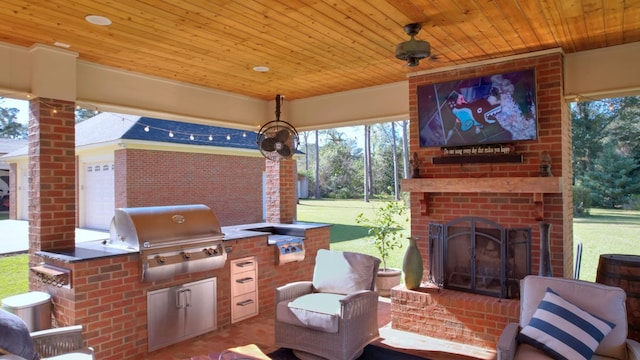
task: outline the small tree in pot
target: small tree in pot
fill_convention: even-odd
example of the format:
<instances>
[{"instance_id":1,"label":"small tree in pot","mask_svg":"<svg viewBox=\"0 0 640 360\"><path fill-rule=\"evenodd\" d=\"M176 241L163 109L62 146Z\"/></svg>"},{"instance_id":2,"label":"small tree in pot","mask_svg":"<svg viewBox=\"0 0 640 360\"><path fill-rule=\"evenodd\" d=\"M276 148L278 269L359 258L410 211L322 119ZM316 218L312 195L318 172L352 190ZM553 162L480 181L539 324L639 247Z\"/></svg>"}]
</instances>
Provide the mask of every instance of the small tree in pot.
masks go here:
<instances>
[{"instance_id":1,"label":"small tree in pot","mask_svg":"<svg viewBox=\"0 0 640 360\"><path fill-rule=\"evenodd\" d=\"M368 227L368 233L374 240L374 244L378 252L382 265L378 273L377 282L377 290L381 296L389 296L391 288L399 284L401 279L401 270L387 267L387 261L392 250L402 247L401 221L407 222L408 218L404 216L407 209L403 202L395 201L387 201L384 205L376 209L375 214L373 218L368 218L361 212L355 219L358 224L362 224Z\"/></svg>"}]
</instances>

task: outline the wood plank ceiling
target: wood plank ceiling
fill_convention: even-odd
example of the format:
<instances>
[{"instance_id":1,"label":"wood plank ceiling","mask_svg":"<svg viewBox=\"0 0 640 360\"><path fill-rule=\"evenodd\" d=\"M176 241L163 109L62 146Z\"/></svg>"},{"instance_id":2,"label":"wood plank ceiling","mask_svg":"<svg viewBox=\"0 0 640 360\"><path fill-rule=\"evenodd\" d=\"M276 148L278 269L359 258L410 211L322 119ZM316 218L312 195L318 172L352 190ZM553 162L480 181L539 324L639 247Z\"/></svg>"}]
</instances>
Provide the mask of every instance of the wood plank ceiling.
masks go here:
<instances>
[{"instance_id":1,"label":"wood plank ceiling","mask_svg":"<svg viewBox=\"0 0 640 360\"><path fill-rule=\"evenodd\" d=\"M553 48L560 48L569 53L640 41L640 0L280 0L33 0L29 1L3 0L0 6L0 41L27 47L37 43L52 45L57 42L70 45L69 50L79 53L79 59L109 66L268 100L279 93L291 100L401 81L411 72L439 68ZM424 27L416 38L431 42L432 58L421 61L419 67L408 67L394 56L396 44L410 39L403 31L404 24L419 22ZM109 26L95 26L84 20L90 14L105 16L113 21ZM263 73L251 70L256 66L268 66L270 71Z\"/></svg>"}]
</instances>

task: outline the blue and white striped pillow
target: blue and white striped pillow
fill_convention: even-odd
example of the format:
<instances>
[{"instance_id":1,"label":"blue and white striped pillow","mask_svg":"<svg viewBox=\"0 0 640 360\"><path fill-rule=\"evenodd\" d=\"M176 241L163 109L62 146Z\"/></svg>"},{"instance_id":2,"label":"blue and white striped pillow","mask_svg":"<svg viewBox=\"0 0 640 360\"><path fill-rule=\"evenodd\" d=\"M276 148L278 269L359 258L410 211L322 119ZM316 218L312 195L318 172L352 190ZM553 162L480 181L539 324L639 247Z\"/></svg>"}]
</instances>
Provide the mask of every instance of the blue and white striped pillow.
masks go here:
<instances>
[{"instance_id":1,"label":"blue and white striped pillow","mask_svg":"<svg viewBox=\"0 0 640 360\"><path fill-rule=\"evenodd\" d=\"M597 317L585 311L561 297L548 287L546 293L530 321L528 325L523 328L518 336L520 342L527 343L542 350L555 359L591 359L595 350L606 335L614 328L615 324Z\"/></svg>"}]
</instances>

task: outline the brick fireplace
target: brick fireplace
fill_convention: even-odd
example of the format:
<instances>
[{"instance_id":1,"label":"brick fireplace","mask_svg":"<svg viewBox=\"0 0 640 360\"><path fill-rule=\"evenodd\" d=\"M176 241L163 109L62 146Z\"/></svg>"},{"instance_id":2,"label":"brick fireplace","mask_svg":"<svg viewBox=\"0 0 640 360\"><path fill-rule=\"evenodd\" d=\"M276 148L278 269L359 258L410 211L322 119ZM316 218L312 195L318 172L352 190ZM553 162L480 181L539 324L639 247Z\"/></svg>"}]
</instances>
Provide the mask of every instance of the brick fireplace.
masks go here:
<instances>
[{"instance_id":1,"label":"brick fireplace","mask_svg":"<svg viewBox=\"0 0 640 360\"><path fill-rule=\"evenodd\" d=\"M447 223L461 217L482 217L507 228L531 228L530 269L537 274L541 256L539 222L543 221L551 224L550 240L551 266L554 276L567 276L571 275L573 251L571 183L571 128L567 105L563 97L563 55L558 52L544 55L430 74L417 74L409 79L411 132L410 153L415 152L420 160L420 179L403 179L402 191L410 193L411 219L411 234L419 238L418 244L424 263L423 287L415 291L399 286L392 291L392 327L399 329L486 348L495 348L500 332L508 321L518 321L518 300L439 288L434 284L425 283L429 275L429 223ZM537 86L538 140L516 142L514 152L523 156L521 161L507 163L478 160L453 163L440 163L433 159L444 156L441 148L420 148L418 138L417 87L449 80L535 68ZM546 151L551 157L553 177L540 177L540 155Z\"/></svg>"}]
</instances>

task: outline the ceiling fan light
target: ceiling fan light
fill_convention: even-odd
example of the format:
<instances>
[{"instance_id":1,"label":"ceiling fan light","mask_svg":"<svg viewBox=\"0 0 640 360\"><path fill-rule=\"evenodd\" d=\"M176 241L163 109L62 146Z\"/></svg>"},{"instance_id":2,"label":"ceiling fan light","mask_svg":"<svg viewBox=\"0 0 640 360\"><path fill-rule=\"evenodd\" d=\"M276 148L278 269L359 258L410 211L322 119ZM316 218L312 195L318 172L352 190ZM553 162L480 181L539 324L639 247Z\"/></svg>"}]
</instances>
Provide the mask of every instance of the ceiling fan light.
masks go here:
<instances>
[{"instance_id":1,"label":"ceiling fan light","mask_svg":"<svg viewBox=\"0 0 640 360\"><path fill-rule=\"evenodd\" d=\"M419 65L419 59L414 57L409 57L407 60L407 66L410 67L415 67Z\"/></svg>"}]
</instances>

